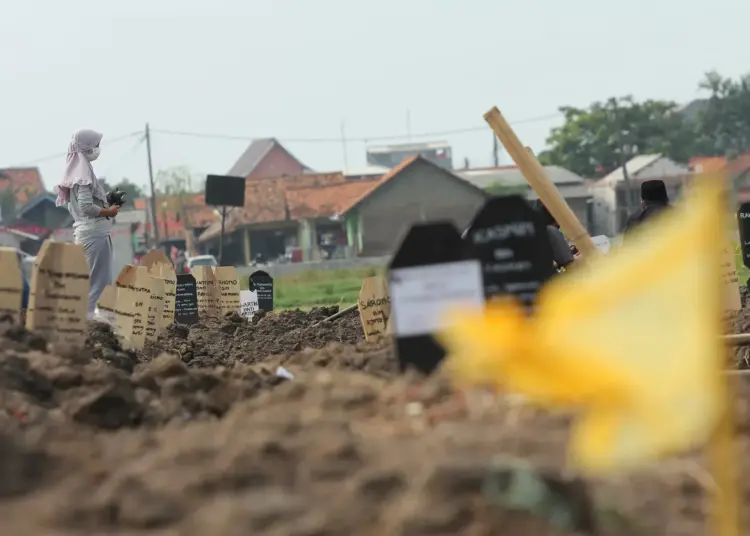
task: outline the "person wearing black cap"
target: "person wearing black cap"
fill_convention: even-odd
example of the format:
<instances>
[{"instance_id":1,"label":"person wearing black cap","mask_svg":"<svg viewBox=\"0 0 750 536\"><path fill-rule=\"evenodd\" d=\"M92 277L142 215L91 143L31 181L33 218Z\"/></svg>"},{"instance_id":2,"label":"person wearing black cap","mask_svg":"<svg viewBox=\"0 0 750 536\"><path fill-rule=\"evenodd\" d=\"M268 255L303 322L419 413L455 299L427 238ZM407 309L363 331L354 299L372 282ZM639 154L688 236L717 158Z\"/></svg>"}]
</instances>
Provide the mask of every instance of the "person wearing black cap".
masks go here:
<instances>
[{"instance_id":1,"label":"person wearing black cap","mask_svg":"<svg viewBox=\"0 0 750 536\"><path fill-rule=\"evenodd\" d=\"M663 180L649 180L643 182L641 186L641 210L629 217L624 232L627 233L638 226L645 221L649 220L670 206L666 186Z\"/></svg>"}]
</instances>

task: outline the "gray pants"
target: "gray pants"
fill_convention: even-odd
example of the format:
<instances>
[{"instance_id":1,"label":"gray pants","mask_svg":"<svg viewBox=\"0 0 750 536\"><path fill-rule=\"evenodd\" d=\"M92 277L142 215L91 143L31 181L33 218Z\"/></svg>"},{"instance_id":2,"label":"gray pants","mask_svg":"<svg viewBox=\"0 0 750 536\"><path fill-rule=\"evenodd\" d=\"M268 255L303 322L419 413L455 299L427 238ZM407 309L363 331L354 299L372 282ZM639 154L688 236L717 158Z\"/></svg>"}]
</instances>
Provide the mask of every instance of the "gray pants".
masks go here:
<instances>
[{"instance_id":1,"label":"gray pants","mask_svg":"<svg viewBox=\"0 0 750 536\"><path fill-rule=\"evenodd\" d=\"M83 246L84 251L90 270L90 289L88 307L88 314L94 313L96 307L96 303L106 286L112 283L112 273L113 251L111 239L108 235L104 236L85 237L75 241Z\"/></svg>"}]
</instances>

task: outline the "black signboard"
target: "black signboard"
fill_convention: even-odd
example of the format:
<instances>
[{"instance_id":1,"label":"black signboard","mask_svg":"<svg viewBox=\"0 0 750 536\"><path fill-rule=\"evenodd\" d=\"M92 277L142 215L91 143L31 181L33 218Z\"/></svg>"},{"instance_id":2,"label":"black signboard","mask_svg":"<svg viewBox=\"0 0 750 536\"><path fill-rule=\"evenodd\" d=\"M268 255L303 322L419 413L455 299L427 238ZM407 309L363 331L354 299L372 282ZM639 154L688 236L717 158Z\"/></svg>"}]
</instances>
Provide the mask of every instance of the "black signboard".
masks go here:
<instances>
[{"instance_id":1,"label":"black signboard","mask_svg":"<svg viewBox=\"0 0 750 536\"><path fill-rule=\"evenodd\" d=\"M741 205L737 214L743 264L750 269L750 202L746 202Z\"/></svg>"},{"instance_id":2,"label":"black signboard","mask_svg":"<svg viewBox=\"0 0 750 536\"><path fill-rule=\"evenodd\" d=\"M257 291L258 305L259 310L269 312L273 311L274 303L274 297L273 278L266 272L258 270L252 273L249 278L249 291Z\"/></svg>"},{"instance_id":3,"label":"black signboard","mask_svg":"<svg viewBox=\"0 0 750 536\"><path fill-rule=\"evenodd\" d=\"M476 215L464 234L464 239L473 256L481 261L486 299L502 294L514 295L527 306L531 305L539 289L555 272L553 265L553 255L547 228L539 213L521 196L506 196L489 199Z\"/></svg>"},{"instance_id":4,"label":"black signboard","mask_svg":"<svg viewBox=\"0 0 750 536\"><path fill-rule=\"evenodd\" d=\"M472 274L460 261L466 261L475 268L474 276L481 301L481 275L477 261L467 260L466 248L456 227L451 222L415 223L401 242L389 266L388 276L391 295L391 329L396 339L396 348L401 370L412 367L426 374L433 373L445 356L445 351L434 337L434 324L418 326L422 318L434 314L436 305L452 291L437 283L434 289L421 295L410 293L406 286L414 284L406 279L423 280L429 286L437 268L446 267L455 271L454 281L471 278Z\"/></svg>"},{"instance_id":5,"label":"black signboard","mask_svg":"<svg viewBox=\"0 0 750 536\"><path fill-rule=\"evenodd\" d=\"M195 277L191 274L177 274L176 279L175 306L175 313L174 322L178 324L189 325L195 324L198 320L198 308L197 287Z\"/></svg>"},{"instance_id":6,"label":"black signboard","mask_svg":"<svg viewBox=\"0 0 750 536\"><path fill-rule=\"evenodd\" d=\"M206 205L233 207L240 207L244 206L245 196L245 177L240 177L213 175L208 175L206 180L205 197L205 201Z\"/></svg>"}]
</instances>

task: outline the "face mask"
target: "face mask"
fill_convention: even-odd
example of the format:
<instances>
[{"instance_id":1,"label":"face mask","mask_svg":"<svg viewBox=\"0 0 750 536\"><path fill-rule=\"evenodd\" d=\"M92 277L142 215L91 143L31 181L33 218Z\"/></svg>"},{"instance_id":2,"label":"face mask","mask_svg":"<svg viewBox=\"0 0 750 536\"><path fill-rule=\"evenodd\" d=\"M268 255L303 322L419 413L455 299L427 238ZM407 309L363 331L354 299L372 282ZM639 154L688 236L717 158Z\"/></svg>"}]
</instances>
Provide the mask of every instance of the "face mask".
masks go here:
<instances>
[{"instance_id":1,"label":"face mask","mask_svg":"<svg viewBox=\"0 0 750 536\"><path fill-rule=\"evenodd\" d=\"M97 148L93 148L91 153L86 155L86 157L89 161L93 161L97 159L99 157L100 153L100 147L95 147Z\"/></svg>"}]
</instances>

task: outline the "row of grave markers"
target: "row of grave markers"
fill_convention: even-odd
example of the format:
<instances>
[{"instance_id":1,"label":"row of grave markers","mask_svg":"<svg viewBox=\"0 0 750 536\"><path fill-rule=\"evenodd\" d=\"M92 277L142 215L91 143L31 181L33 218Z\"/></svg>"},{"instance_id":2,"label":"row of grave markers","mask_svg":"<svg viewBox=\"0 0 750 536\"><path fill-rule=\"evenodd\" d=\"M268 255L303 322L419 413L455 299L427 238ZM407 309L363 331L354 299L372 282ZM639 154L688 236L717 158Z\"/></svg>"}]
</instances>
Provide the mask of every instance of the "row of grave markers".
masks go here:
<instances>
[{"instance_id":1,"label":"row of grave markers","mask_svg":"<svg viewBox=\"0 0 750 536\"><path fill-rule=\"evenodd\" d=\"M258 310L273 311L273 279L264 271L255 271L248 279L250 290L240 291L240 281L235 267L196 267L192 273L176 275L168 257L161 250L153 250L142 258L139 266L126 265L117 277L115 284L105 288L97 303L100 315L114 326L118 338L129 348L142 348L146 341L156 339L161 331L174 322L192 325L202 317L219 317L234 311L249 318ZM87 335L86 324L90 284L88 266L82 246L70 243L45 241L38 252L31 277L28 309L26 313L26 327L42 334L51 342L78 347L83 347ZM15 248L0 248L0 273L4 274L0 287L0 314L18 324L21 317L23 279Z\"/></svg>"},{"instance_id":2,"label":"row of grave markers","mask_svg":"<svg viewBox=\"0 0 750 536\"><path fill-rule=\"evenodd\" d=\"M386 333L395 334L397 351L402 369L411 366L428 373L434 370L444 357L444 351L433 336L443 327L443 312L459 303L464 306L484 307L486 302L503 295L513 295L530 310L539 290L554 273L552 252L546 228L538 213L519 195L491 198L476 215L462 235L451 222L417 223L412 226L402 241L388 268L387 282L382 276L364 280L359 296L358 307L365 336L368 340ZM734 253L728 248L723 263L727 310L740 310L741 304ZM750 202L745 213L737 213L741 231L743 222L747 221L742 241L745 262L750 268ZM595 245L605 255L610 249L609 240L602 236L593 238Z\"/></svg>"}]
</instances>

